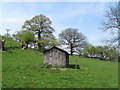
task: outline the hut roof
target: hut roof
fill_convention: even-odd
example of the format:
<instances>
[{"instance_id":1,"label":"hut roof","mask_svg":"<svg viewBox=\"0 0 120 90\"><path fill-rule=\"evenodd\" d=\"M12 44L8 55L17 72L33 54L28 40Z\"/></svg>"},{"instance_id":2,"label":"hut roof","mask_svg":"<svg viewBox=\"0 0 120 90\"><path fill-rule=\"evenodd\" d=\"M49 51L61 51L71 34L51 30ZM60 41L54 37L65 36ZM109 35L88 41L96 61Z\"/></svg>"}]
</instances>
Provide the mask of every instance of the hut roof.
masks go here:
<instances>
[{"instance_id":1,"label":"hut roof","mask_svg":"<svg viewBox=\"0 0 120 90\"><path fill-rule=\"evenodd\" d=\"M44 53L54 48L58 49L59 50L68 54L70 54L68 52L55 46L53 46L53 47L49 49L44 51Z\"/></svg>"}]
</instances>

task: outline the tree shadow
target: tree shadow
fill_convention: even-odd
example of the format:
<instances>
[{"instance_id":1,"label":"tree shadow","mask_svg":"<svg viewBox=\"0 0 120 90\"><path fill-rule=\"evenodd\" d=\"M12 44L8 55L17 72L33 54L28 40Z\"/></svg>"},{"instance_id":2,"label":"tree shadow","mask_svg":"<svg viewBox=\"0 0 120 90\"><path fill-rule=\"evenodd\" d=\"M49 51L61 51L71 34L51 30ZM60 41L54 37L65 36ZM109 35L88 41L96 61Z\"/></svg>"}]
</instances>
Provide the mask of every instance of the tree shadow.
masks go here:
<instances>
[{"instance_id":1,"label":"tree shadow","mask_svg":"<svg viewBox=\"0 0 120 90\"><path fill-rule=\"evenodd\" d=\"M12 53L14 52L7 50L6 49L7 52Z\"/></svg>"},{"instance_id":2,"label":"tree shadow","mask_svg":"<svg viewBox=\"0 0 120 90\"><path fill-rule=\"evenodd\" d=\"M80 65L75 64L71 64L67 66L67 68L78 69L80 69Z\"/></svg>"}]
</instances>

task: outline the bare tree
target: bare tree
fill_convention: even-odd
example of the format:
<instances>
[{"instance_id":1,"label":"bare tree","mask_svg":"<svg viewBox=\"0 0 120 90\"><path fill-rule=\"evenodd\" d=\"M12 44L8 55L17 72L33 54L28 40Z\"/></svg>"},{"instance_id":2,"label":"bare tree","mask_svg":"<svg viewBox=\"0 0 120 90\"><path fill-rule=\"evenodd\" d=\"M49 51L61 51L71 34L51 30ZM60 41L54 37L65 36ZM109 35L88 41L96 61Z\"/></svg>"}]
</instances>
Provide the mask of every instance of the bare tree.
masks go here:
<instances>
[{"instance_id":1,"label":"bare tree","mask_svg":"<svg viewBox=\"0 0 120 90\"><path fill-rule=\"evenodd\" d=\"M117 35L112 39L107 41L113 44L114 43L118 42L118 54L119 52L118 57L118 61L120 61L120 0L116 5L109 7L109 8L106 12L106 16L105 14L106 19L102 24L103 27L102 28L103 31L110 31L114 34L119 34Z\"/></svg>"},{"instance_id":2,"label":"bare tree","mask_svg":"<svg viewBox=\"0 0 120 90\"><path fill-rule=\"evenodd\" d=\"M103 21L102 24L102 28L100 28L104 31L110 31L110 33L114 34L118 34L118 36L116 35L113 39L109 40L108 41L108 42L115 43L119 41L120 43L119 39L120 41L120 11L119 13L120 9L120 2L118 3L114 6L109 7L108 11L107 9L105 16L106 18L107 19Z\"/></svg>"},{"instance_id":3,"label":"bare tree","mask_svg":"<svg viewBox=\"0 0 120 90\"><path fill-rule=\"evenodd\" d=\"M67 45L70 50L70 54L73 55L73 53L74 53L76 48L82 46L85 41L86 41L86 37L81 33L78 32L78 29L70 28L68 28L64 30L59 34L59 39L62 44Z\"/></svg>"}]
</instances>

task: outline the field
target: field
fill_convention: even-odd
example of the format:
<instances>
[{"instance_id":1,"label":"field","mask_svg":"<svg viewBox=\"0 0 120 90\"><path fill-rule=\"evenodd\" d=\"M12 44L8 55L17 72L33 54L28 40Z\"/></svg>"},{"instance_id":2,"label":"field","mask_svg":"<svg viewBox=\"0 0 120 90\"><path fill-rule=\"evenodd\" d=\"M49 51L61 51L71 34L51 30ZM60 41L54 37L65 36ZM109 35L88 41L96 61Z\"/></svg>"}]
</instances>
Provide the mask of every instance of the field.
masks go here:
<instances>
[{"instance_id":1,"label":"field","mask_svg":"<svg viewBox=\"0 0 120 90\"><path fill-rule=\"evenodd\" d=\"M85 58L81 58L77 56L70 56L70 64L75 64L75 60L77 60L78 64L80 65L80 69L76 69L68 68L62 69L56 68L58 69L52 68L43 68L43 54L40 52L34 50L26 51L28 50L14 49L10 49L10 50L2 52L2 88L117 88L118 86L118 63L116 62L105 61L101 61L96 59Z\"/></svg>"}]
</instances>

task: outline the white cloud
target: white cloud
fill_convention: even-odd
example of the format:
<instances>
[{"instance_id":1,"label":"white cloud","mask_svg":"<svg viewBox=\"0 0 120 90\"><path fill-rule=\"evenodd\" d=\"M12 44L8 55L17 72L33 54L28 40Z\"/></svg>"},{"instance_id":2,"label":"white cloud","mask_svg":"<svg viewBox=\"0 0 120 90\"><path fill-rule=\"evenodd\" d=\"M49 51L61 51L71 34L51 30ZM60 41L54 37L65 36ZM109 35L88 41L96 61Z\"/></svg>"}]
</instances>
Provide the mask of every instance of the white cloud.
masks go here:
<instances>
[{"instance_id":1,"label":"white cloud","mask_svg":"<svg viewBox=\"0 0 120 90\"><path fill-rule=\"evenodd\" d=\"M62 14L57 14L53 13L52 15L51 13L47 16L52 16L52 19L57 20L62 20L73 17L80 16L79 21L81 21L81 23L84 19L85 15L91 14L96 15L99 13L100 14L102 14L105 6L104 3L102 3L98 5L93 4L93 7L92 5L88 6L85 6L79 7L74 10L68 7L69 8L64 9ZM5 17L3 14L3 17L0 17L3 23L4 22L21 22L25 21L25 20L30 18L31 17L33 16L31 15L36 13L36 11L35 11L36 9L33 9L37 6L33 3L29 3L29 6L31 7L29 7L31 11L31 12L30 16L26 11L26 13L22 13L22 16L20 11L16 11L12 12L14 11L8 12L11 14L9 14L10 16L5 15ZM49 4L43 3L43 7L45 10L50 9L51 6Z\"/></svg>"},{"instance_id":2,"label":"white cloud","mask_svg":"<svg viewBox=\"0 0 120 90\"><path fill-rule=\"evenodd\" d=\"M114 37L114 35L109 35L108 33L102 32L101 33L93 34L95 35L91 34L86 34L87 38L88 38L88 42L94 45L104 45L107 44L102 42L104 41Z\"/></svg>"},{"instance_id":3,"label":"white cloud","mask_svg":"<svg viewBox=\"0 0 120 90\"><path fill-rule=\"evenodd\" d=\"M32 14L24 13L23 13L19 11L10 11L12 12L8 12L9 14L8 16L7 13L3 13L1 17L0 15L0 19L1 23L22 23L26 22L24 21L33 17Z\"/></svg>"},{"instance_id":4,"label":"white cloud","mask_svg":"<svg viewBox=\"0 0 120 90\"><path fill-rule=\"evenodd\" d=\"M2 19L2 21L0 22L5 23L11 23L24 22L25 20L25 18L17 17L15 18L8 18Z\"/></svg>"},{"instance_id":5,"label":"white cloud","mask_svg":"<svg viewBox=\"0 0 120 90\"><path fill-rule=\"evenodd\" d=\"M61 16L62 16L62 18L76 17L76 16L84 16L89 14L92 14L92 15L98 15L98 14L100 15L100 14L102 14L104 11L105 10L105 4L101 2L101 3L98 3L98 4L96 3L96 6L95 3L90 3L90 5L88 4L88 6L81 6L75 9L75 10L72 9L71 8L66 10L66 12L64 12ZM65 11L65 10L64 11ZM82 17L83 18L83 17Z\"/></svg>"}]
</instances>

